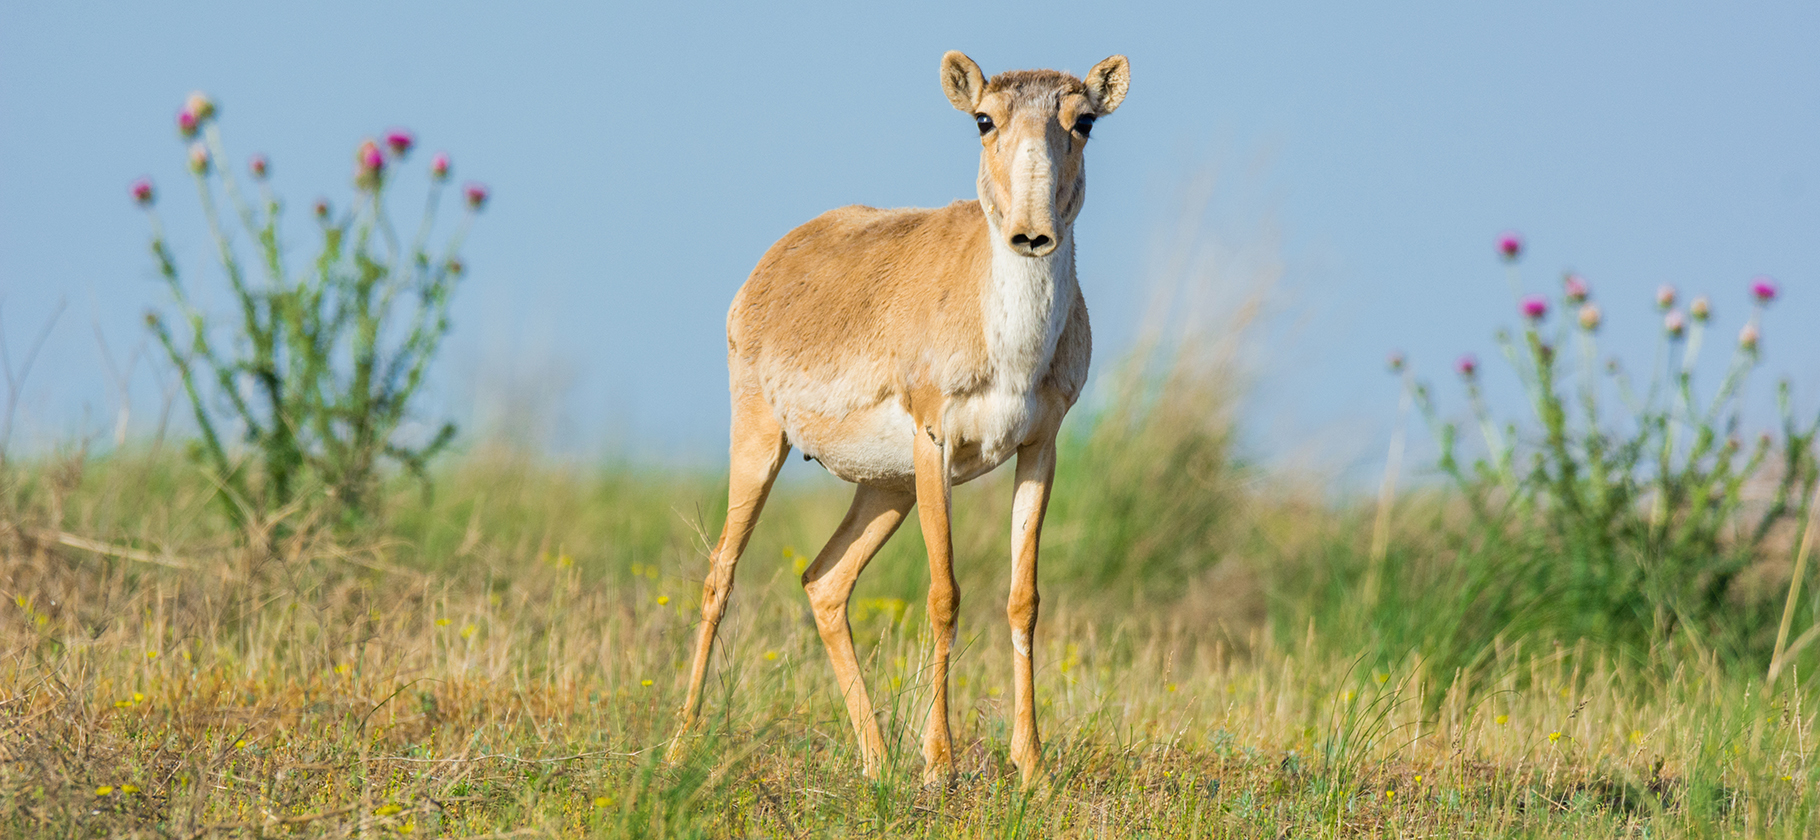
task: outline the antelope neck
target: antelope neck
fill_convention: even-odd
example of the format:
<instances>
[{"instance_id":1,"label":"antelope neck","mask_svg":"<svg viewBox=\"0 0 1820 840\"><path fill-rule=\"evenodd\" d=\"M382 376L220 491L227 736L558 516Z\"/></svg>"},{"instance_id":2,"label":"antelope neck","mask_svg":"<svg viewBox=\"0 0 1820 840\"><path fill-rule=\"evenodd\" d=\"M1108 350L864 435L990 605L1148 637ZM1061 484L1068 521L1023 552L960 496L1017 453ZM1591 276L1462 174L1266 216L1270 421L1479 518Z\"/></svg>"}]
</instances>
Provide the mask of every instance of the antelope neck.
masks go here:
<instances>
[{"instance_id":1,"label":"antelope neck","mask_svg":"<svg viewBox=\"0 0 1820 840\"><path fill-rule=\"evenodd\" d=\"M1028 257L1011 250L989 212L986 216L992 252L990 275L983 291L985 341L996 388L1027 392L1046 373L1077 296L1072 224L1059 225L1057 248L1042 257Z\"/></svg>"}]
</instances>

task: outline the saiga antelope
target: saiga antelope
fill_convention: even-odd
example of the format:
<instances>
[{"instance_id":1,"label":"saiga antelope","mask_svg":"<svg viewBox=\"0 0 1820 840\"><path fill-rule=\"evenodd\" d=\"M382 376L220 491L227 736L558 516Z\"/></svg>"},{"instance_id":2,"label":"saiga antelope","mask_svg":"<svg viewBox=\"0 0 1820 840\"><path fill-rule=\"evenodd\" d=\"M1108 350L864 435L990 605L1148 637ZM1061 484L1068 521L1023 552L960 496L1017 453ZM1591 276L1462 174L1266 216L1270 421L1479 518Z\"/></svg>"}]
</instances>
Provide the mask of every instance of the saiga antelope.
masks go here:
<instances>
[{"instance_id":1,"label":"saiga antelope","mask_svg":"<svg viewBox=\"0 0 1820 840\"><path fill-rule=\"evenodd\" d=\"M1076 278L1073 224L1084 202L1083 149L1096 120L1116 110L1129 87L1128 59L1115 55L1095 65L1083 79L1053 70L1007 72L986 80L973 60L952 50L941 59L941 84L952 105L975 118L982 145L976 200L934 209L878 209L856 205L832 210L790 232L768 250L734 298L728 318L728 360L732 406L729 511L704 583L702 613L682 719L685 733L696 719L709 658L739 560L775 477L793 445L857 488L849 512L801 578L858 738L865 773L877 778L885 747L859 668L847 618L848 600L858 575L915 505L930 557L933 697L924 732L925 781L938 781L953 770L946 687L959 596L952 569L949 490L1017 456L1012 528L1012 580L1007 612L1013 643L1014 724L1010 755L1028 786L1040 771L1031 655L1038 608L1037 573L1039 535L1054 475L1058 427L1082 390L1091 357L1088 315Z\"/></svg>"}]
</instances>

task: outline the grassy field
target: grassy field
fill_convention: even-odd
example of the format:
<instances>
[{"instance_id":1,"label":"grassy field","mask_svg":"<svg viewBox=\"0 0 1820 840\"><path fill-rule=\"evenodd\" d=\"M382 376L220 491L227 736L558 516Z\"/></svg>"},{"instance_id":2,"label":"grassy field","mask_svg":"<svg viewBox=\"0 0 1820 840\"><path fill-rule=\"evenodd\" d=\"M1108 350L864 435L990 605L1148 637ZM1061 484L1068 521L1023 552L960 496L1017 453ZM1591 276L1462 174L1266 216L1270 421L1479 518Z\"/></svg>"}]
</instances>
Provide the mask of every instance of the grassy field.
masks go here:
<instances>
[{"instance_id":1,"label":"grassy field","mask_svg":"<svg viewBox=\"0 0 1820 840\"><path fill-rule=\"evenodd\" d=\"M867 782L795 575L844 512L843 491L805 480L780 488L742 565L711 684L708 727L675 766L660 760L675 721L704 555L724 505L717 478L614 468L567 470L505 455L470 455L444 473L431 500L400 484L381 526L337 534L295 513L264 536L232 532L196 471L171 456L56 457L9 467L0 544L0 834L24 837L390 836L812 837L1811 836L1817 831L1814 684L1804 667L1765 690L1759 667L1683 633L1642 650L1534 635L1495 639L1466 659L1400 641L1379 613L1421 611L1452 596L1424 575L1451 551L1432 533L1446 500L1411 500L1398 515L1384 602L1376 612L1345 606L1370 533L1370 510L1310 501L1320 495L1229 462L1220 420L1193 423L1162 410L1107 421L1066 454L1045 559L1037 696L1051 783L1026 795L1008 761L1007 483L995 476L956 491L963 612L953 688L959 777L945 790L918 785L925 564L914 522L879 557L856 594L855 631L893 751L886 780Z\"/></svg>"}]
</instances>

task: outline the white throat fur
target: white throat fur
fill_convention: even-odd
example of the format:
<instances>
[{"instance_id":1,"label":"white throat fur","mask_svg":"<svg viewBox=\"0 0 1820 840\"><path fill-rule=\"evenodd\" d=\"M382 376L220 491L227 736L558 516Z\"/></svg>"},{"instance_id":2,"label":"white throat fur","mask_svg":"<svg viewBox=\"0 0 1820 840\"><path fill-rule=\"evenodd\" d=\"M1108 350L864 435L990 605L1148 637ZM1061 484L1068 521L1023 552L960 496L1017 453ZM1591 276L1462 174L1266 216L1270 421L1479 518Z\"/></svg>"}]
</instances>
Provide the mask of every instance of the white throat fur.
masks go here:
<instances>
[{"instance_id":1,"label":"white throat fur","mask_svg":"<svg viewBox=\"0 0 1820 840\"><path fill-rule=\"evenodd\" d=\"M991 213L986 214L992 251L990 279L983 292L984 334L995 387L1002 390L1029 391L1047 372L1062 331L1068 321L1077 296L1072 225L1059 228L1057 248L1042 257L1029 257L1017 253L1006 243Z\"/></svg>"}]
</instances>

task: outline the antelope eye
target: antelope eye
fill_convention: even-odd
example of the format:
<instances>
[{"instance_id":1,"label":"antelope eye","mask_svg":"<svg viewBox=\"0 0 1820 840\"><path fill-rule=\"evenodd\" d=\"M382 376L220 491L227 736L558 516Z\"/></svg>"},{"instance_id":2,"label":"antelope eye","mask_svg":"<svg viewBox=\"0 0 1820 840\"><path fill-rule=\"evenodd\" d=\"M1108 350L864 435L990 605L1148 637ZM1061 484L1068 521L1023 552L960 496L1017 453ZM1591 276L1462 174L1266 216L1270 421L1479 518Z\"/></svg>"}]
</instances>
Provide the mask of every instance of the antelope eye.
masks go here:
<instances>
[{"instance_id":1,"label":"antelope eye","mask_svg":"<svg viewBox=\"0 0 1820 840\"><path fill-rule=\"evenodd\" d=\"M981 113L975 115L977 124L981 135L984 135L994 129L995 125L991 117L985 114Z\"/></svg>"},{"instance_id":2,"label":"antelope eye","mask_svg":"<svg viewBox=\"0 0 1820 840\"><path fill-rule=\"evenodd\" d=\"M1089 136L1096 118L1093 114L1083 114L1078 116L1072 129L1084 137Z\"/></svg>"}]
</instances>

